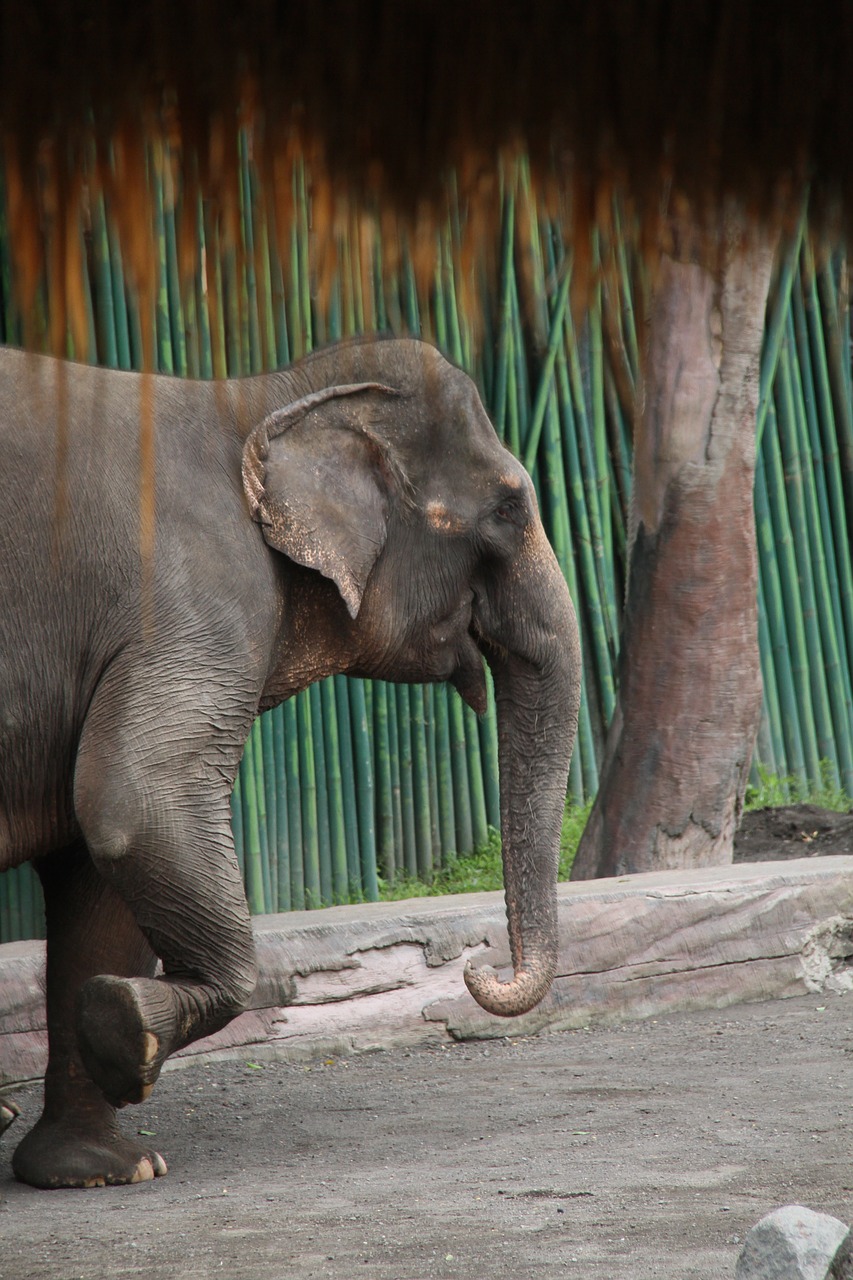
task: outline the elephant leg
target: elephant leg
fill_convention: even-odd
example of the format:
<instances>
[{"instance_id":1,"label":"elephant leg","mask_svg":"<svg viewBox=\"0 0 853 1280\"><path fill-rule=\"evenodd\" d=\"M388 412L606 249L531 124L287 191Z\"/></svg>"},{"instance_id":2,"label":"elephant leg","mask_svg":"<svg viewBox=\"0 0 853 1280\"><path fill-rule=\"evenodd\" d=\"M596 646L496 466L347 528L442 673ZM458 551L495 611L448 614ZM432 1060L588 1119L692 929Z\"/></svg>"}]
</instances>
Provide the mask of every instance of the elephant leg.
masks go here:
<instances>
[{"instance_id":1,"label":"elephant leg","mask_svg":"<svg viewBox=\"0 0 853 1280\"><path fill-rule=\"evenodd\" d=\"M198 704L190 712L162 700L175 689L136 690L123 684L119 698L107 695L93 705L81 742L75 778L75 807L97 870L123 900L164 968L158 978L100 974L83 983L77 1001L76 1026L84 1066L111 1103L120 1106L147 1098L168 1055L220 1029L246 1007L257 980L250 920L230 827L230 784L242 741L236 731L225 743L200 721Z\"/></svg>"},{"instance_id":2,"label":"elephant leg","mask_svg":"<svg viewBox=\"0 0 853 1280\"><path fill-rule=\"evenodd\" d=\"M154 974L156 959L120 897L99 877L82 842L43 859L36 865L44 888L47 926L47 1009L49 1060L45 1078L43 1115L13 1153L13 1170L19 1179L38 1187L79 1187L140 1182L167 1172L160 1154L123 1136L118 1127L115 1110L85 1071L74 1028L76 996L81 986L94 975L106 972L127 975Z\"/></svg>"}]
</instances>

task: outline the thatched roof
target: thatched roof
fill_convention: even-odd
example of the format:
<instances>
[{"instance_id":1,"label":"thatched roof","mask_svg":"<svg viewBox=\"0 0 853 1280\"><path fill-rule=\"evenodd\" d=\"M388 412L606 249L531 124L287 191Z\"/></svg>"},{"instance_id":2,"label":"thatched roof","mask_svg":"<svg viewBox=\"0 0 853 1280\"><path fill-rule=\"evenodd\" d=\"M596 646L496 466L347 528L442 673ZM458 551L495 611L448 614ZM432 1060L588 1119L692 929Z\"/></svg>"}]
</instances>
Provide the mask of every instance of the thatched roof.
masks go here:
<instances>
[{"instance_id":1,"label":"thatched roof","mask_svg":"<svg viewBox=\"0 0 853 1280\"><path fill-rule=\"evenodd\" d=\"M308 164L317 245L333 244L336 225L354 211L372 210L407 231L428 258L432 228L445 211L450 173L466 217L467 247L474 248L499 211L499 159L523 147L541 191L581 240L588 223L608 218L614 188L627 197L648 244L658 239L663 214L681 204L712 225L725 198L734 196L753 217L773 216L809 183L828 227L839 210L853 208L853 3L841 0L460 0L151 0L1 0L0 129L5 150L9 232L23 294L33 289L45 252L50 273L73 277L75 239L64 228L78 225L94 192L103 192L143 295L152 272L150 176L159 164L185 213L184 259L192 261L199 194L218 212L227 237L236 227L243 130L256 174L281 225L290 210L294 161Z\"/></svg>"}]
</instances>

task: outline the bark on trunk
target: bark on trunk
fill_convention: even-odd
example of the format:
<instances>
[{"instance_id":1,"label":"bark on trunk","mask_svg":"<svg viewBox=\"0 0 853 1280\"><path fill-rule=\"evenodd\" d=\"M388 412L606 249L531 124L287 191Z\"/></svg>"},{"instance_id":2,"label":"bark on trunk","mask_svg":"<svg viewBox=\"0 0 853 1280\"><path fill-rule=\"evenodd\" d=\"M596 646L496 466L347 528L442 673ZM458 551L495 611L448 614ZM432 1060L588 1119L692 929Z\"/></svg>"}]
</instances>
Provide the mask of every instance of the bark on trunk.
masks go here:
<instances>
[{"instance_id":1,"label":"bark on trunk","mask_svg":"<svg viewBox=\"0 0 853 1280\"><path fill-rule=\"evenodd\" d=\"M759 362L775 237L768 233L745 232L730 219L716 273L696 261L685 245L662 257L653 300L643 408L635 449L634 508L617 709L607 737L599 791L574 864L573 879L651 870L731 862L733 835L739 821L761 706L761 679L757 637L757 570L753 502Z\"/></svg>"}]
</instances>

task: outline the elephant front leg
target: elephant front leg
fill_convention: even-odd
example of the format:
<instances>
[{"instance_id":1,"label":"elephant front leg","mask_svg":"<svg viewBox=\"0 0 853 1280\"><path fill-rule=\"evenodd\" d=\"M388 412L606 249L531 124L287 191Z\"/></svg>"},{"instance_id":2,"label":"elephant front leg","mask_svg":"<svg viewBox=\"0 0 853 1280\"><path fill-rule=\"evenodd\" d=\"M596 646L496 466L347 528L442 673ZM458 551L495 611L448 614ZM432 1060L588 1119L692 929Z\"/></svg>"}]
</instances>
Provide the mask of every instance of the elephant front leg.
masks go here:
<instances>
[{"instance_id":1,"label":"elephant front leg","mask_svg":"<svg viewBox=\"0 0 853 1280\"><path fill-rule=\"evenodd\" d=\"M40 1188L92 1186L141 1182L167 1172L161 1156L142 1143L126 1138L118 1128L115 1107L106 1099L83 1065L74 1026L76 993L88 978L104 971L126 975L154 974L155 958L126 907L96 872L82 843L43 859L38 865L45 896L47 927L47 1011L49 1050L42 1116L13 1154L13 1169L18 1179Z\"/></svg>"},{"instance_id":2,"label":"elephant front leg","mask_svg":"<svg viewBox=\"0 0 853 1280\"><path fill-rule=\"evenodd\" d=\"M117 700L127 700L120 732L115 724L116 698L107 693L93 705L79 751L75 779L75 806L96 870L123 901L164 968L161 977L125 976L105 967L81 985L76 1003L76 1027L83 1064L108 1101L118 1107L142 1101L148 1096L168 1055L218 1030L246 1007L256 983L255 953L249 915L230 828L230 778L221 771L228 751L233 752L235 770L241 741L213 747L204 727L186 714L178 726L173 705L156 714L149 700L163 697L162 690L136 691L125 683Z\"/></svg>"}]
</instances>

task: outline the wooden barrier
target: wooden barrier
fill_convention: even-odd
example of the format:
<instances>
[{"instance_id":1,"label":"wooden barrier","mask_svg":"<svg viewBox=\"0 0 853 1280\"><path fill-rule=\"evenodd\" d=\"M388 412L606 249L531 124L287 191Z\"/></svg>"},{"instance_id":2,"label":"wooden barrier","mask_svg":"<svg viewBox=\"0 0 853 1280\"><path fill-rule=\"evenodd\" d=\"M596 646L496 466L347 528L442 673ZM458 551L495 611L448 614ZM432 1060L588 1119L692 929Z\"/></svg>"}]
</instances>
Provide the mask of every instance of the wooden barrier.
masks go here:
<instances>
[{"instance_id":1,"label":"wooden barrier","mask_svg":"<svg viewBox=\"0 0 853 1280\"><path fill-rule=\"evenodd\" d=\"M817 992L853 989L853 858L840 856L641 875L559 886L560 968L549 997L522 1019L503 1020L483 1012L466 991L461 974L468 958L504 964L508 951L501 893L464 895L254 917L260 977L251 1008L215 1036L197 1043L169 1062L171 1068L204 1055L301 1059L457 1038L490 1038L577 1027L593 1021L628 1019ZM0 945L0 1082L18 1081L42 1075L47 1057L43 997L43 943Z\"/></svg>"}]
</instances>

